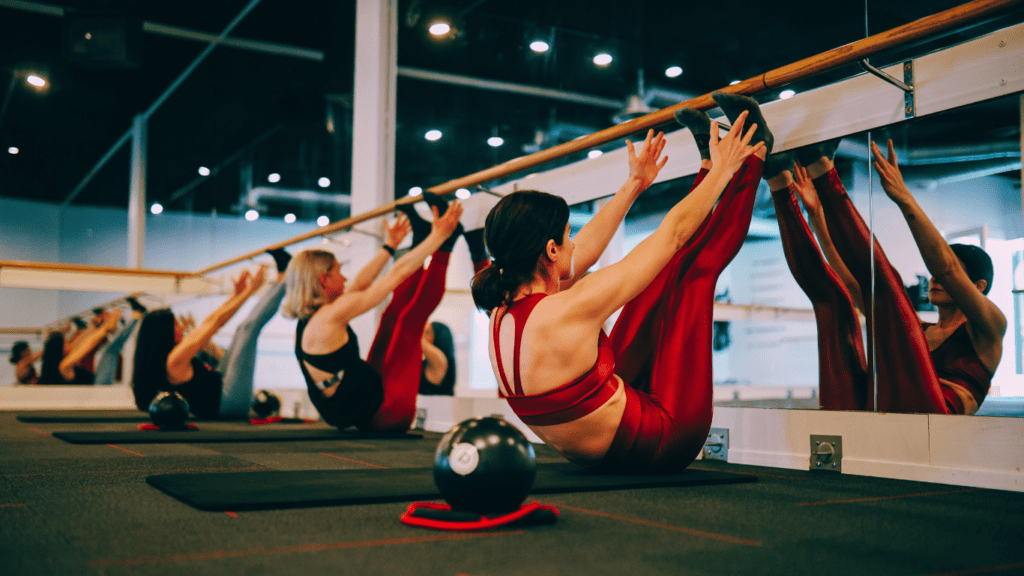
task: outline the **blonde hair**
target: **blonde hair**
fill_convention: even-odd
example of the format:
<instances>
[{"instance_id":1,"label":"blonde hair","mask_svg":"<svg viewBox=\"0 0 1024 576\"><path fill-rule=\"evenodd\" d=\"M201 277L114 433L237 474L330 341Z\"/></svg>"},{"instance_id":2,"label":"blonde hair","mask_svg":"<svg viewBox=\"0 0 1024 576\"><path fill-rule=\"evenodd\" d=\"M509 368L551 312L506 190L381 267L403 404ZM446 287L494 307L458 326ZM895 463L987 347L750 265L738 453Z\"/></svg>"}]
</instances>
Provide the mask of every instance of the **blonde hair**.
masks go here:
<instances>
[{"instance_id":1,"label":"blonde hair","mask_svg":"<svg viewBox=\"0 0 1024 576\"><path fill-rule=\"evenodd\" d=\"M307 320L323 305L329 302L320 281L320 276L329 272L336 262L334 254L324 250L306 250L292 257L286 269L286 294L281 310L283 316L294 319Z\"/></svg>"}]
</instances>

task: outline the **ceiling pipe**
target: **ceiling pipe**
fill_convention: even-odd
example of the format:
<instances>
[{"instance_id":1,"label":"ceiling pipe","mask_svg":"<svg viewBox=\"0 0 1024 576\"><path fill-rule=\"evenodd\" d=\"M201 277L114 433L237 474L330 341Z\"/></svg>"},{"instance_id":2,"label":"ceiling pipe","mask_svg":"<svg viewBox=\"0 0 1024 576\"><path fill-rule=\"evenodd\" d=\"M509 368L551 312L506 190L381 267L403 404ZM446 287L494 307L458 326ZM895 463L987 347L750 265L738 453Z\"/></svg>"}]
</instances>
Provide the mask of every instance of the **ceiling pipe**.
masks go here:
<instances>
[{"instance_id":1,"label":"ceiling pipe","mask_svg":"<svg viewBox=\"0 0 1024 576\"><path fill-rule=\"evenodd\" d=\"M260 186L249 190L246 195L246 203L253 208L265 210L266 206L262 201L270 200L301 205L315 204L320 205L332 205L336 207L351 207L351 195L302 189L288 189Z\"/></svg>"}]
</instances>

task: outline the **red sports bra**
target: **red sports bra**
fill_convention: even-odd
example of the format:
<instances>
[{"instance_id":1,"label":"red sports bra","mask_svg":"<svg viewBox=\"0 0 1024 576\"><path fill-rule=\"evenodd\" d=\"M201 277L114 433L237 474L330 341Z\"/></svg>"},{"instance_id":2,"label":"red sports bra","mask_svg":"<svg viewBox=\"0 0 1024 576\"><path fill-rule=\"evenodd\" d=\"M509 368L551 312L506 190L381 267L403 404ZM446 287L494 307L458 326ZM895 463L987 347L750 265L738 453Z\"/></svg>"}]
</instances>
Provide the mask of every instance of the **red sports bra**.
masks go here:
<instances>
[{"instance_id":1,"label":"red sports bra","mask_svg":"<svg viewBox=\"0 0 1024 576\"><path fill-rule=\"evenodd\" d=\"M934 350L930 353L938 378L958 384L970 392L979 407L985 399L990 388L992 375L979 358L964 323L951 334ZM932 323L922 323L922 328L927 329ZM958 413L962 413L962 407Z\"/></svg>"},{"instance_id":2,"label":"red sports bra","mask_svg":"<svg viewBox=\"0 0 1024 576\"><path fill-rule=\"evenodd\" d=\"M535 307L546 294L534 294L496 311L492 334L498 371L497 375L501 382L499 396L506 399L515 413L527 425L552 425L571 422L591 413L606 403L617 391L618 383L614 375L615 360L608 337L601 331L598 344L598 359L592 368L574 381L544 393L533 395L525 395L522 388L519 367L522 336L526 320ZM505 313L511 314L515 322L515 335L513 353L513 386L509 385L505 375L500 347L500 326Z\"/></svg>"}]
</instances>

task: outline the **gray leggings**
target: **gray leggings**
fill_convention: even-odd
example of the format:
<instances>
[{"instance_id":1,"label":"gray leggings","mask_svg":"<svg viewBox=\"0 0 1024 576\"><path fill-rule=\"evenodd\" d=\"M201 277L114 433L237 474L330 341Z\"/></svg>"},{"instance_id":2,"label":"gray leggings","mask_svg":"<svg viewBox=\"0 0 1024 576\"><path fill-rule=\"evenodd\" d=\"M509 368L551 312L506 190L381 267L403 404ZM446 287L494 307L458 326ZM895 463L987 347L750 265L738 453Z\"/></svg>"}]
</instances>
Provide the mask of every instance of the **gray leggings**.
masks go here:
<instances>
[{"instance_id":1,"label":"gray leggings","mask_svg":"<svg viewBox=\"0 0 1024 576\"><path fill-rule=\"evenodd\" d=\"M121 352L126 342L139 322L137 318L131 320L114 338L104 349L95 369L95 373L94 384L101 385L110 385L114 384L118 360Z\"/></svg>"},{"instance_id":2,"label":"gray leggings","mask_svg":"<svg viewBox=\"0 0 1024 576\"><path fill-rule=\"evenodd\" d=\"M244 322L236 329L230 345L220 363L223 380L222 398L218 415L221 418L246 418L250 409L253 392L253 383L257 351L257 343L260 331L276 314L285 295L285 282L270 283L263 295Z\"/></svg>"}]
</instances>

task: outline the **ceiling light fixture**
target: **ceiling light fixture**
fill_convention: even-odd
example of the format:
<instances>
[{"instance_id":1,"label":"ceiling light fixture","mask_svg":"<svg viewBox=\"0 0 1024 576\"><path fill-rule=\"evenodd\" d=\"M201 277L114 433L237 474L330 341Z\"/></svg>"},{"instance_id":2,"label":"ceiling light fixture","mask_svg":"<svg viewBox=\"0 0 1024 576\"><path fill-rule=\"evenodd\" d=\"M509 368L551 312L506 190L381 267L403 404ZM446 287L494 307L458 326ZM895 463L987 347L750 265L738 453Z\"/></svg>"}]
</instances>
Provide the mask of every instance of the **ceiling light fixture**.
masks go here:
<instances>
[{"instance_id":1,"label":"ceiling light fixture","mask_svg":"<svg viewBox=\"0 0 1024 576\"><path fill-rule=\"evenodd\" d=\"M210 169L204 166L200 166L198 169L198 173L202 176L209 176L211 172Z\"/></svg>"},{"instance_id":2,"label":"ceiling light fixture","mask_svg":"<svg viewBox=\"0 0 1024 576\"><path fill-rule=\"evenodd\" d=\"M550 47L549 44L543 41L538 40L530 43L529 48L534 52L539 53L543 53L548 51Z\"/></svg>"},{"instance_id":3,"label":"ceiling light fixture","mask_svg":"<svg viewBox=\"0 0 1024 576\"><path fill-rule=\"evenodd\" d=\"M497 136L493 136L488 138L487 142L489 146L494 147L498 147L503 146L504 142L503 138Z\"/></svg>"},{"instance_id":4,"label":"ceiling light fixture","mask_svg":"<svg viewBox=\"0 0 1024 576\"><path fill-rule=\"evenodd\" d=\"M421 194L422 194L423 190L422 188L418 186L413 186L415 187L410 188L408 192L409 197L410 196L417 196Z\"/></svg>"},{"instance_id":5,"label":"ceiling light fixture","mask_svg":"<svg viewBox=\"0 0 1024 576\"><path fill-rule=\"evenodd\" d=\"M330 222L328 217L324 215L323 215L319 217L318 216L317 223L319 227L322 227L327 226Z\"/></svg>"},{"instance_id":6,"label":"ceiling light fixture","mask_svg":"<svg viewBox=\"0 0 1024 576\"><path fill-rule=\"evenodd\" d=\"M244 216L247 221L254 221L259 218L259 214L255 209L251 209L246 212Z\"/></svg>"},{"instance_id":7,"label":"ceiling light fixture","mask_svg":"<svg viewBox=\"0 0 1024 576\"><path fill-rule=\"evenodd\" d=\"M16 147L12 147L14 146L8 148L8 153L14 155L18 154L21 151Z\"/></svg>"},{"instance_id":8,"label":"ceiling light fixture","mask_svg":"<svg viewBox=\"0 0 1024 576\"><path fill-rule=\"evenodd\" d=\"M280 181L282 179L281 178L280 174L276 173L272 173L268 175L268 182L272 183L276 183Z\"/></svg>"},{"instance_id":9,"label":"ceiling light fixture","mask_svg":"<svg viewBox=\"0 0 1024 576\"><path fill-rule=\"evenodd\" d=\"M47 85L46 80L39 76L34 74L27 75L26 81L30 84L36 87L41 88Z\"/></svg>"},{"instance_id":10,"label":"ceiling light fixture","mask_svg":"<svg viewBox=\"0 0 1024 576\"><path fill-rule=\"evenodd\" d=\"M318 185L323 188L327 188L330 184L331 183L329 178L325 177L321 177L318 181Z\"/></svg>"},{"instance_id":11,"label":"ceiling light fixture","mask_svg":"<svg viewBox=\"0 0 1024 576\"><path fill-rule=\"evenodd\" d=\"M157 203L153 203L151 206L150 210L152 214L157 215L162 213L163 211L163 207L161 204Z\"/></svg>"},{"instance_id":12,"label":"ceiling light fixture","mask_svg":"<svg viewBox=\"0 0 1024 576\"><path fill-rule=\"evenodd\" d=\"M796 93L795 91L791 90L785 90L781 92L780 91L779 97L780 99L785 100L793 97Z\"/></svg>"},{"instance_id":13,"label":"ceiling light fixture","mask_svg":"<svg viewBox=\"0 0 1024 576\"><path fill-rule=\"evenodd\" d=\"M729 85L735 85L741 82L740 80L734 80L730 82Z\"/></svg>"},{"instance_id":14,"label":"ceiling light fixture","mask_svg":"<svg viewBox=\"0 0 1024 576\"><path fill-rule=\"evenodd\" d=\"M451 29L450 25L444 22L436 22L431 24L429 28L429 32L435 36L442 36L448 33Z\"/></svg>"},{"instance_id":15,"label":"ceiling light fixture","mask_svg":"<svg viewBox=\"0 0 1024 576\"><path fill-rule=\"evenodd\" d=\"M598 53L593 59L594 64L598 65L603 67L609 65L613 60L612 55L605 53Z\"/></svg>"},{"instance_id":16,"label":"ceiling light fixture","mask_svg":"<svg viewBox=\"0 0 1024 576\"><path fill-rule=\"evenodd\" d=\"M671 66L665 70L665 76L671 78L675 78L679 76L683 73L683 69L678 66Z\"/></svg>"},{"instance_id":17,"label":"ceiling light fixture","mask_svg":"<svg viewBox=\"0 0 1024 576\"><path fill-rule=\"evenodd\" d=\"M459 188L455 193L456 197L463 200L468 199L472 195L469 190L464 188Z\"/></svg>"},{"instance_id":18,"label":"ceiling light fixture","mask_svg":"<svg viewBox=\"0 0 1024 576\"><path fill-rule=\"evenodd\" d=\"M588 152L588 158L596 158L602 155L604 153L600 150L592 150Z\"/></svg>"},{"instance_id":19,"label":"ceiling light fixture","mask_svg":"<svg viewBox=\"0 0 1024 576\"><path fill-rule=\"evenodd\" d=\"M429 130L424 134L425 139L429 141L436 141L442 138L442 132L438 130Z\"/></svg>"},{"instance_id":20,"label":"ceiling light fixture","mask_svg":"<svg viewBox=\"0 0 1024 576\"><path fill-rule=\"evenodd\" d=\"M296 221L296 217L294 213L289 213L284 216L284 222L290 224L290 223L294 223Z\"/></svg>"}]
</instances>

